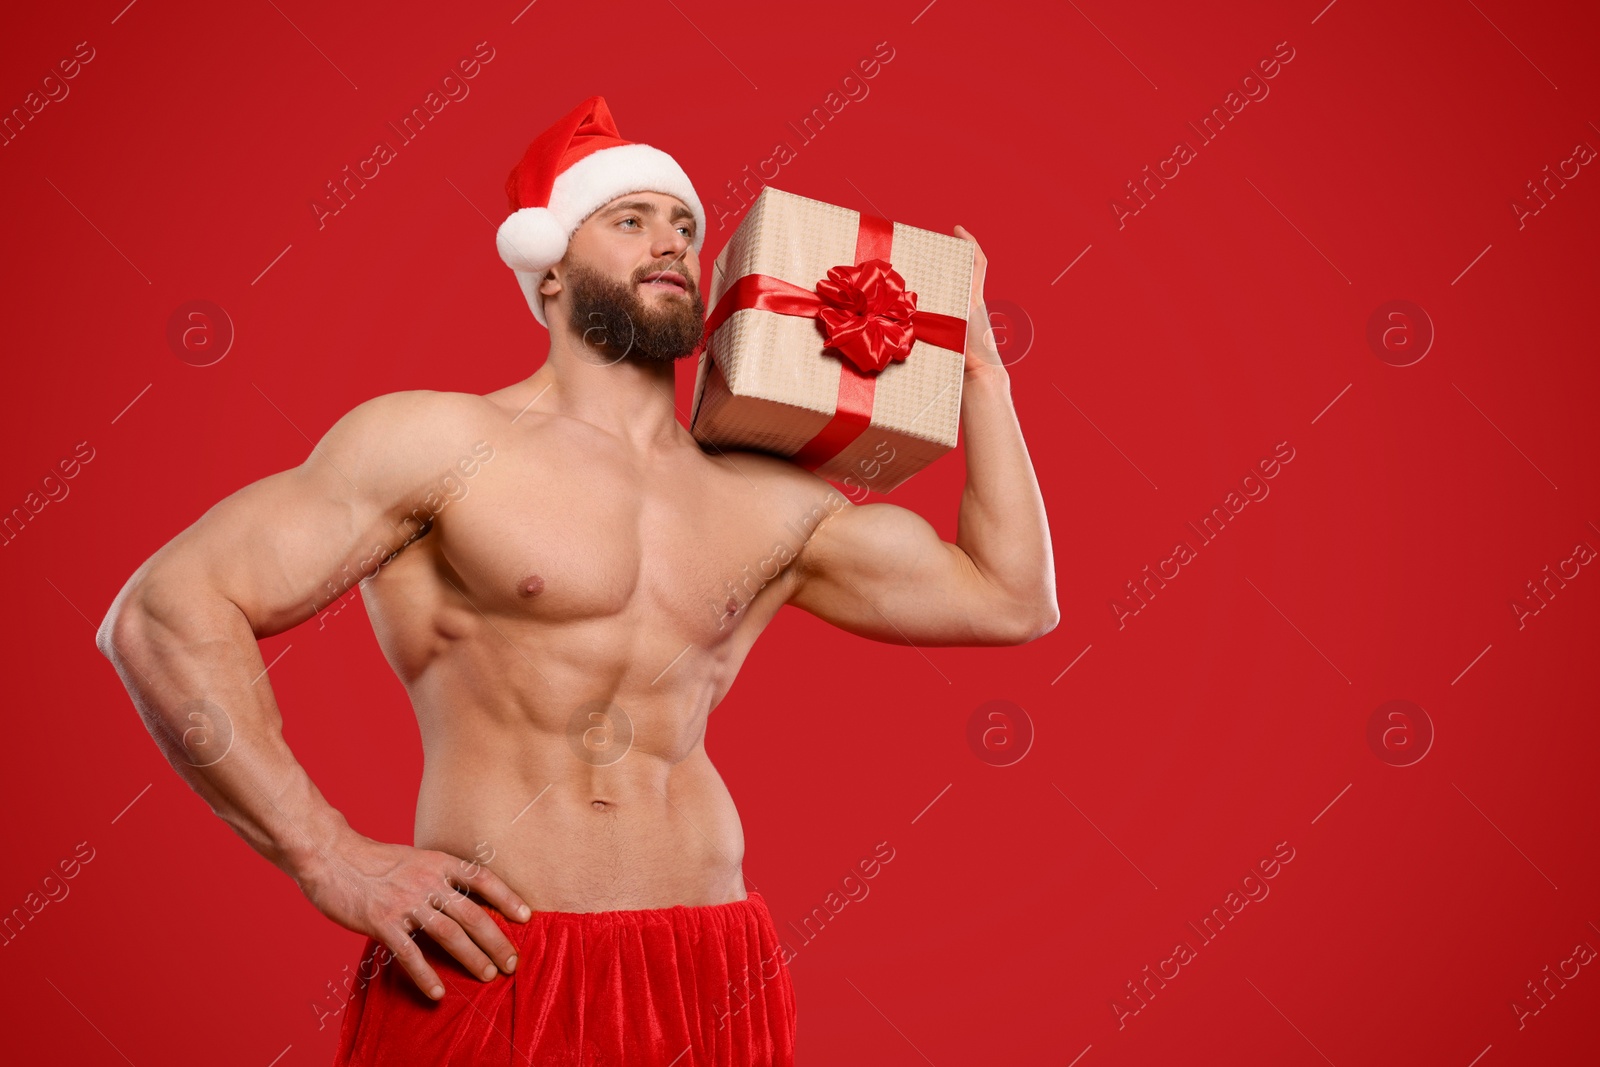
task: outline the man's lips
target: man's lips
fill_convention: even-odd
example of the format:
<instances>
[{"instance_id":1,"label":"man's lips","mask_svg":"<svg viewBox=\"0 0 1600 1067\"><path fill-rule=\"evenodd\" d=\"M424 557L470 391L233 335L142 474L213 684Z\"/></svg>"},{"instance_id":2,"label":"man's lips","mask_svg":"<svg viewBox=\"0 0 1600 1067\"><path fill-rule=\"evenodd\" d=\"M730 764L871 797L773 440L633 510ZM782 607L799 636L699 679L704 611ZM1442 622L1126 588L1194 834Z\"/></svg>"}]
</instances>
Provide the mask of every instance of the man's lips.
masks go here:
<instances>
[{"instance_id":1,"label":"man's lips","mask_svg":"<svg viewBox=\"0 0 1600 1067\"><path fill-rule=\"evenodd\" d=\"M688 293L687 279L679 273L670 271L661 271L647 275L641 284L657 284L676 288L683 292Z\"/></svg>"}]
</instances>

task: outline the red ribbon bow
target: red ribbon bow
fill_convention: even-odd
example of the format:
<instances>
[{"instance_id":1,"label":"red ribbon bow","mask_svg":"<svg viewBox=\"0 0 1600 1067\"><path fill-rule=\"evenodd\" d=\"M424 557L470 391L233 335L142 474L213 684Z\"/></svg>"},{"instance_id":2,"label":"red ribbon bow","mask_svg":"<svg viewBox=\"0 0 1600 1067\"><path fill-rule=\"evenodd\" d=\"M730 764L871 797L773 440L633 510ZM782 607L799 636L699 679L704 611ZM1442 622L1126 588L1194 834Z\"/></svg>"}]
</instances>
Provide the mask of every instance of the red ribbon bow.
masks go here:
<instances>
[{"instance_id":1,"label":"red ribbon bow","mask_svg":"<svg viewBox=\"0 0 1600 1067\"><path fill-rule=\"evenodd\" d=\"M763 273L743 275L730 285L708 317L699 350L707 345L717 329L737 310L754 309L817 319L825 336L825 345L847 359L845 370L853 377L871 378L895 361L905 361L917 339L958 352L963 351L966 323L963 318L916 310L916 294L905 289L905 281L885 257L870 257L858 263L835 266L812 290Z\"/></svg>"},{"instance_id":2,"label":"red ribbon bow","mask_svg":"<svg viewBox=\"0 0 1600 1067\"><path fill-rule=\"evenodd\" d=\"M912 319L916 312L916 294L907 291L905 280L886 259L874 258L860 263L830 267L826 278L818 282L814 290L825 305L818 310L827 346L837 350L863 372L876 373L893 361L905 361L916 338Z\"/></svg>"}]
</instances>

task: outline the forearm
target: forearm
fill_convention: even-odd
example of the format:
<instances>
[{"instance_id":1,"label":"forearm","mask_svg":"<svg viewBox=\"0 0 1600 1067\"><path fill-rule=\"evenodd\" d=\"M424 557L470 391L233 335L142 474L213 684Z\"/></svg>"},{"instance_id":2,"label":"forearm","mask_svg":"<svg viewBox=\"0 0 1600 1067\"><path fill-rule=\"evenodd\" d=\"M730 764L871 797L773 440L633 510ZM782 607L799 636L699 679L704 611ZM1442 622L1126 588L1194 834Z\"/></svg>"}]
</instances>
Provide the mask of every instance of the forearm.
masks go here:
<instances>
[{"instance_id":1,"label":"forearm","mask_svg":"<svg viewBox=\"0 0 1600 1067\"><path fill-rule=\"evenodd\" d=\"M342 815L325 800L282 738L282 724L258 645L247 619L234 603L215 593L154 578L135 582L119 597L97 637L100 648L117 669L151 735L177 773L250 846L297 881L326 864L337 843L352 833Z\"/></svg>"},{"instance_id":2,"label":"forearm","mask_svg":"<svg viewBox=\"0 0 1600 1067\"><path fill-rule=\"evenodd\" d=\"M1012 400L1009 373L995 354L992 361L966 370L960 407L968 478L961 497L957 542L991 583L1008 592L1021 608L1032 611L1043 621L1053 623L1057 613L1053 559L1048 523L1041 493Z\"/></svg>"}]
</instances>

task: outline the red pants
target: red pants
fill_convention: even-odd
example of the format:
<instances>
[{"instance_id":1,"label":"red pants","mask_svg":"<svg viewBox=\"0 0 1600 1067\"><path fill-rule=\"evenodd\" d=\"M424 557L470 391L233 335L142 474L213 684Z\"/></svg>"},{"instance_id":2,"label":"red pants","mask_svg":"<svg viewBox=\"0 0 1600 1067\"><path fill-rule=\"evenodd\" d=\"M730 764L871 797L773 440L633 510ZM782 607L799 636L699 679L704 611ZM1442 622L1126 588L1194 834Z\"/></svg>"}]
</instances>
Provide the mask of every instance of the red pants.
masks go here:
<instances>
[{"instance_id":1,"label":"red pants","mask_svg":"<svg viewBox=\"0 0 1600 1067\"><path fill-rule=\"evenodd\" d=\"M471 974L424 932L414 938L445 985L446 994L436 1003L425 996L383 945L369 937L343 1021L335 1067L435 1067L494 1064L498 1067L621 1067L625 1064L667 1067L792 1067L796 1013L787 960L764 900L752 891L746 900L718 905L583 913L537 912L527 924L511 923L494 908L484 908L517 948L516 971L485 982Z\"/></svg>"}]
</instances>

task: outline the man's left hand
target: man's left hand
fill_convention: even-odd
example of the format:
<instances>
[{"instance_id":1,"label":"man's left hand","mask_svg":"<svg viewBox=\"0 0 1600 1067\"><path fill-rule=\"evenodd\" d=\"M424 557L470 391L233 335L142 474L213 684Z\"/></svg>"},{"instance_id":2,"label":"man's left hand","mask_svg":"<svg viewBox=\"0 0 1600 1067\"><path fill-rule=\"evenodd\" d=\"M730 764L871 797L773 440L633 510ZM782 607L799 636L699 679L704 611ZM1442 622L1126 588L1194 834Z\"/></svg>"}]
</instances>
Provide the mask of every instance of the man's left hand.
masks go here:
<instances>
[{"instance_id":1,"label":"man's left hand","mask_svg":"<svg viewBox=\"0 0 1600 1067\"><path fill-rule=\"evenodd\" d=\"M983 292L986 270L986 257L971 233L958 224L954 228L954 236L972 243L975 255L967 321L967 336L965 352L964 372L969 375L976 370L1006 372L994 341L994 337L983 298Z\"/></svg>"}]
</instances>

